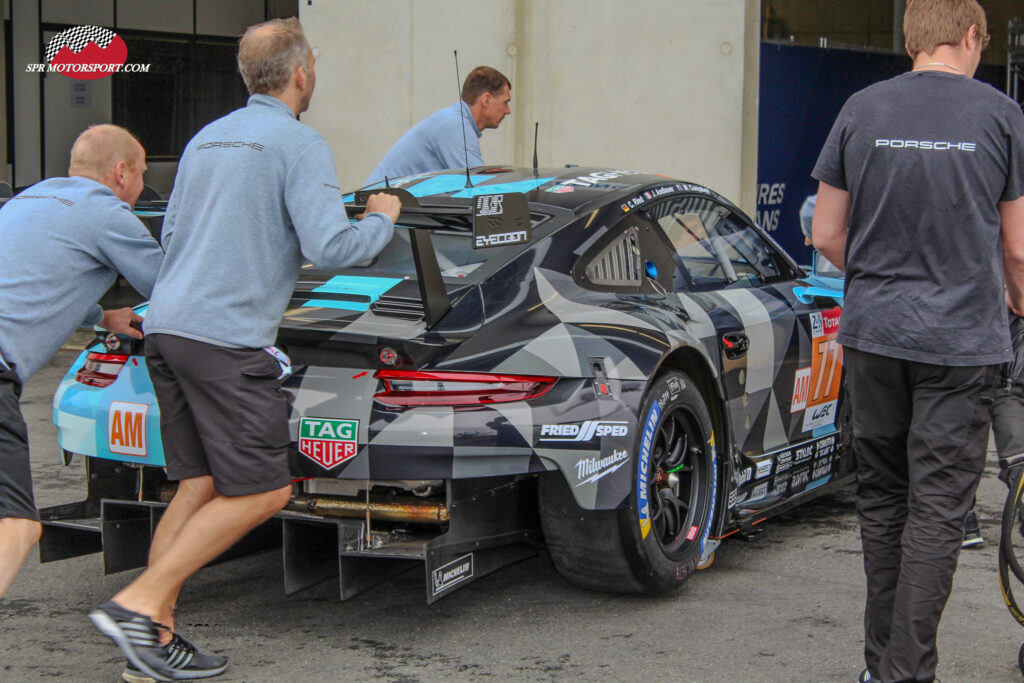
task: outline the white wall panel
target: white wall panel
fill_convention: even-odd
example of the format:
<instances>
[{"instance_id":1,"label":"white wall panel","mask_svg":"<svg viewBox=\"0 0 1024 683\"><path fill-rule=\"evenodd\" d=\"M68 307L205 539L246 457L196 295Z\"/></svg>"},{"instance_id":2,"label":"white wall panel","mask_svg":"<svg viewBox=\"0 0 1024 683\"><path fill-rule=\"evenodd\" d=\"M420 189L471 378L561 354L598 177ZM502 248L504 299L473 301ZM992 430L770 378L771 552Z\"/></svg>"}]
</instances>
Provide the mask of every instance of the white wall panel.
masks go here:
<instances>
[{"instance_id":1,"label":"white wall panel","mask_svg":"<svg viewBox=\"0 0 1024 683\"><path fill-rule=\"evenodd\" d=\"M533 122L540 121L539 158L541 165L597 165L652 171L708 184L736 201L743 201L745 183L754 186L757 136L744 129L744 112L753 102L756 116L758 6L756 0L582 0L569 3L552 0L350 0L344 3L315 0L299 3L300 18L312 43L319 48L317 93L303 120L321 131L335 147L342 187L357 187L399 136L419 119L455 101L458 93L451 50L458 48L462 78L476 65L489 64L506 73L513 82L512 113L497 130L485 131L481 144L485 162L527 165L532 162Z\"/></svg>"},{"instance_id":2,"label":"white wall panel","mask_svg":"<svg viewBox=\"0 0 1024 683\"><path fill-rule=\"evenodd\" d=\"M55 23L109 27L113 26L113 16L114 4L113 0L41 0L41 15L43 23Z\"/></svg>"}]
</instances>

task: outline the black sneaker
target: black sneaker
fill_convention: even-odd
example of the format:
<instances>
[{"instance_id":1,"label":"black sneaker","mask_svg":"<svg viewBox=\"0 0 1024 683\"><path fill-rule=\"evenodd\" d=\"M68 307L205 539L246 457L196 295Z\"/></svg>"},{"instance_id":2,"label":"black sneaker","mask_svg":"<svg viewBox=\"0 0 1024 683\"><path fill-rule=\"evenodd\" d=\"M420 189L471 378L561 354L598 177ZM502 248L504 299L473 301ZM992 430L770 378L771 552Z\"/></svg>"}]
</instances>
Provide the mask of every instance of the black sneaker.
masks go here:
<instances>
[{"instance_id":1,"label":"black sneaker","mask_svg":"<svg viewBox=\"0 0 1024 683\"><path fill-rule=\"evenodd\" d=\"M116 643L136 670L145 674L155 681L173 681L175 670L164 660L163 649L159 644L157 629L150 617L126 609L112 601L107 601L90 613L89 618L98 629Z\"/></svg>"},{"instance_id":2,"label":"black sneaker","mask_svg":"<svg viewBox=\"0 0 1024 683\"><path fill-rule=\"evenodd\" d=\"M858 678L858 683L875 683L879 680L872 676L869 670L866 667L860 674Z\"/></svg>"},{"instance_id":3,"label":"black sneaker","mask_svg":"<svg viewBox=\"0 0 1024 683\"><path fill-rule=\"evenodd\" d=\"M206 678L221 674L227 668L228 658L223 656L202 654L190 643L174 632L172 641L162 647L165 662L174 669L173 679L178 680L188 680ZM153 683L154 679L136 668L129 660L122 675L123 680L129 683Z\"/></svg>"},{"instance_id":4,"label":"black sneaker","mask_svg":"<svg viewBox=\"0 0 1024 683\"><path fill-rule=\"evenodd\" d=\"M983 544L984 540L980 533L980 527L974 510L970 509L966 515L964 523L964 533L962 543L962 548L966 548L977 547Z\"/></svg>"}]
</instances>

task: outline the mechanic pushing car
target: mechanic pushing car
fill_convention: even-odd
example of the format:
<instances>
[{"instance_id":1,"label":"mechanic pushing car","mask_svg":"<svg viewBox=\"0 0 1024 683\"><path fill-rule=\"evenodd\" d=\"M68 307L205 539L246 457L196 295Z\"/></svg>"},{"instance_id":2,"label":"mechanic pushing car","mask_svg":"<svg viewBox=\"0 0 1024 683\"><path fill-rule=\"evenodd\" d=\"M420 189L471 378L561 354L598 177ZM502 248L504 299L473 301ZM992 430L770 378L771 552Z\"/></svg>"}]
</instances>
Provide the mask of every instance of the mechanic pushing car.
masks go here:
<instances>
[{"instance_id":1,"label":"mechanic pushing car","mask_svg":"<svg viewBox=\"0 0 1024 683\"><path fill-rule=\"evenodd\" d=\"M251 97L246 106L206 126L188 144L180 162L163 229L166 257L154 289L145 323L147 361L161 413L160 423L169 479L179 481L177 492L156 529L146 572L89 615L95 625L121 647L129 661L126 679L150 678L161 681L207 677L224 671L226 658L201 654L174 632L173 610L182 582L288 503L291 491L288 455L287 399L279 383L290 369L288 358L272 345L304 257L320 268L341 268L372 258L390 241L401 204L396 197L380 194L370 197L364 219L351 224L340 193L331 148L322 136L296 119L309 105L315 86L314 55L297 18L252 25L239 41L238 66Z\"/></svg>"},{"instance_id":2,"label":"mechanic pushing car","mask_svg":"<svg viewBox=\"0 0 1024 683\"><path fill-rule=\"evenodd\" d=\"M510 114L510 80L497 70L487 66L478 66L472 70L463 83L459 102L435 112L412 127L395 143L365 181L364 186L380 183L390 178L452 168L473 167L483 165L479 139L485 129L498 127L506 115Z\"/></svg>"},{"instance_id":3,"label":"mechanic pushing car","mask_svg":"<svg viewBox=\"0 0 1024 683\"><path fill-rule=\"evenodd\" d=\"M1011 359L1006 307L1024 313L1024 116L1014 101L973 77L988 39L984 9L974 0L908 0L904 18L906 48L913 60L912 71L855 93L842 108L812 174L820 183L813 223L814 244L825 257L846 270L846 299L838 336L846 351L858 485L856 499L867 583L863 681L933 681L937 664L936 631L953 582L967 513L983 467L999 364Z\"/></svg>"},{"instance_id":4,"label":"mechanic pushing car","mask_svg":"<svg viewBox=\"0 0 1024 683\"><path fill-rule=\"evenodd\" d=\"M96 324L113 332L139 338L143 336L129 324L142 319L129 308L103 311L96 303L121 272L142 295L150 294L163 258L163 250L131 211L143 188L143 174L146 170L145 149L126 129L111 125L96 125L81 133L72 146L68 178L50 178L31 186L7 202L0 211L0 598L5 593L28 553L40 537L41 527L33 496L27 430L18 404L22 386L42 367L79 325Z\"/></svg>"}]
</instances>

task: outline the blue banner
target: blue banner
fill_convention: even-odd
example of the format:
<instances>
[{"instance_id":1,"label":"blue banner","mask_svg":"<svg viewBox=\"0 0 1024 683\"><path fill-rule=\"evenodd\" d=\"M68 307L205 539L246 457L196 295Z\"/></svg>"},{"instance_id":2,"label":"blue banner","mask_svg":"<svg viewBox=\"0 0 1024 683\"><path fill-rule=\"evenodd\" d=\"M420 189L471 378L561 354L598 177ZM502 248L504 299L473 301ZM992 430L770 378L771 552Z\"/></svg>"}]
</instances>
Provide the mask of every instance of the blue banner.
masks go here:
<instances>
[{"instance_id":1,"label":"blue banner","mask_svg":"<svg viewBox=\"0 0 1024 683\"><path fill-rule=\"evenodd\" d=\"M799 209L806 198L817 192L817 183L810 175L825 140L839 111L849 96L873 83L898 75L910 69L912 61L904 55L761 42L758 160L757 222L777 240L799 263L810 264L812 248L805 245L799 222ZM1005 80L1005 68L982 65L975 77L1000 89Z\"/></svg>"}]
</instances>

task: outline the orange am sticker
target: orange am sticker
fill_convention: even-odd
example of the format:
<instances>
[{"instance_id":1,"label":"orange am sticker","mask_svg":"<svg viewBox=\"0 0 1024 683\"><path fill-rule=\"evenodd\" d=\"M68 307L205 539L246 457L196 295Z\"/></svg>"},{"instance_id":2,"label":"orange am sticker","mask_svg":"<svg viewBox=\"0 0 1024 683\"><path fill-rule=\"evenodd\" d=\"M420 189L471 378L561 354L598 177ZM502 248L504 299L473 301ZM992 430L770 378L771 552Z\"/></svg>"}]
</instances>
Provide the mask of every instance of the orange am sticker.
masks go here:
<instances>
[{"instance_id":1,"label":"orange am sticker","mask_svg":"<svg viewBox=\"0 0 1024 683\"><path fill-rule=\"evenodd\" d=\"M146 421L149 405L115 401L110 404L108 415L108 448L113 453L138 457L147 458L146 433Z\"/></svg>"}]
</instances>

